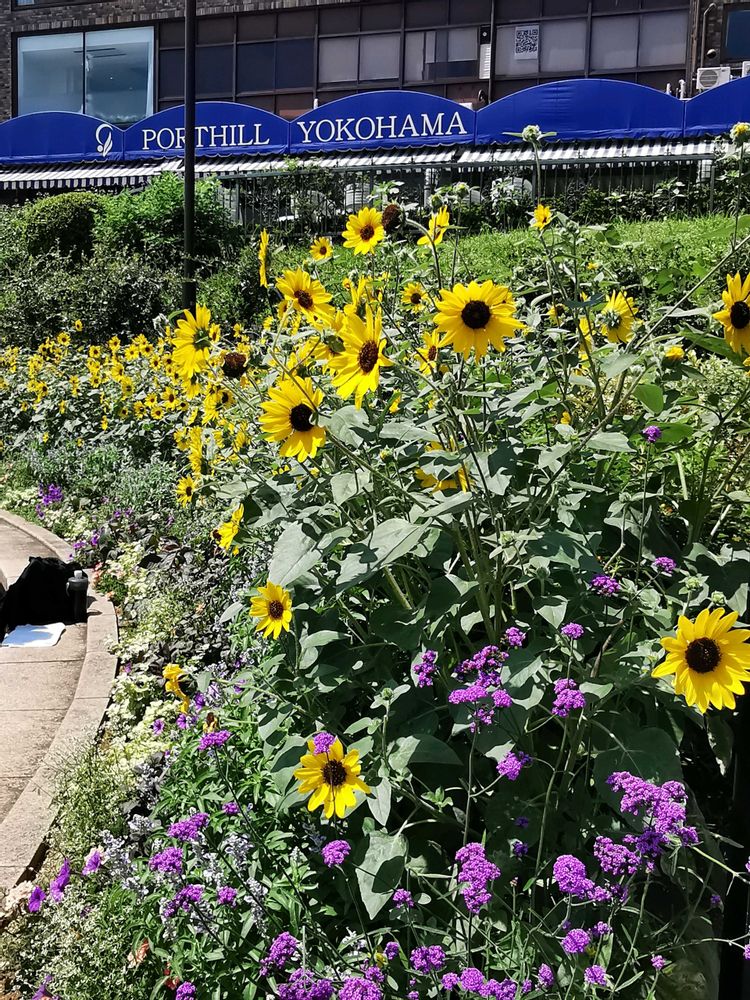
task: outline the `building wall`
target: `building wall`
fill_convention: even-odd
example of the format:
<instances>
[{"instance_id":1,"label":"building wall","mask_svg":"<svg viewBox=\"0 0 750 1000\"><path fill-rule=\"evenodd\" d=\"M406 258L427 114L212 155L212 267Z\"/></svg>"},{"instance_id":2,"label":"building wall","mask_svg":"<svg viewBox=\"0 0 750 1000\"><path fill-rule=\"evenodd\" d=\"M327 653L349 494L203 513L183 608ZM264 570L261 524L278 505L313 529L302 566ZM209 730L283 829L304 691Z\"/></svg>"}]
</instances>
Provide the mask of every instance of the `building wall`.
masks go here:
<instances>
[{"instance_id":1,"label":"building wall","mask_svg":"<svg viewBox=\"0 0 750 1000\"><path fill-rule=\"evenodd\" d=\"M609 76L677 90L680 79L689 78L691 62L696 56L695 25L707 0L243 0L199 0L199 44L203 35L203 60L215 56L216 80L227 76L227 60L234 60L231 86L224 80L217 93L199 93L199 97L238 100L292 117L312 106L350 93L385 86L412 87L467 102L496 98L539 82L570 76ZM182 0L103 0L99 2L58 4L47 0L5 0L0 11L0 120L18 112L14 101L18 36L142 24L155 26L155 110L180 102L175 83L179 77ZM253 13L305 11L313 14L306 34L314 65L313 78L303 86L241 88L239 57L251 63L256 54L268 59L272 35L260 34L261 47L253 48ZM336 60L337 45L345 62L359 28L372 21L378 9L401 12L397 27L391 19L381 35L384 56L394 57L388 46L398 47L399 77L385 80L361 78L362 42L359 81L325 79L324 61ZM447 52L446 72L416 80L404 69L424 36L427 45L460 48L470 37L473 28L490 47L494 70L486 79L479 70L480 60L464 60ZM539 27L540 57L520 61L517 33L526 26ZM660 52L675 53L670 24L684 24L684 52L679 60L658 61ZM636 55L602 60L602 52L616 51L618 45L629 46ZM377 23L367 39L370 63L377 59ZM711 17L708 30L720 32L721 18Z\"/></svg>"}]
</instances>

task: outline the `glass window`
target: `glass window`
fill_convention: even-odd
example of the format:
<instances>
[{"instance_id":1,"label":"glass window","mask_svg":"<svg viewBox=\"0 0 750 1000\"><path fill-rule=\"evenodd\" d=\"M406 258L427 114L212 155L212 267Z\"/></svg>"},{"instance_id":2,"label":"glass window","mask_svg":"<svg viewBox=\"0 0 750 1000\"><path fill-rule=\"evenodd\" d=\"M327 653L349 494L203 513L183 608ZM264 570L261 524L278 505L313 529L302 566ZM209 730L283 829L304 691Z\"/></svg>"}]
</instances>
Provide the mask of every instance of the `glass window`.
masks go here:
<instances>
[{"instance_id":1,"label":"glass window","mask_svg":"<svg viewBox=\"0 0 750 1000\"><path fill-rule=\"evenodd\" d=\"M313 97L311 92L306 93L277 95L275 108L276 114L288 119L293 119L309 111L313 106Z\"/></svg>"},{"instance_id":2,"label":"glass window","mask_svg":"<svg viewBox=\"0 0 750 1000\"><path fill-rule=\"evenodd\" d=\"M237 92L244 93L258 91L269 91L274 89L275 42L260 42L252 44L241 44L237 46Z\"/></svg>"},{"instance_id":3,"label":"glass window","mask_svg":"<svg viewBox=\"0 0 750 1000\"><path fill-rule=\"evenodd\" d=\"M319 34L326 34L341 35L349 32L359 32L359 7L339 7L335 9L322 9L319 13Z\"/></svg>"},{"instance_id":4,"label":"glass window","mask_svg":"<svg viewBox=\"0 0 750 1000\"><path fill-rule=\"evenodd\" d=\"M144 27L87 32L85 52L85 112L116 124L130 124L151 114L153 109L153 27Z\"/></svg>"},{"instance_id":5,"label":"glass window","mask_svg":"<svg viewBox=\"0 0 750 1000\"><path fill-rule=\"evenodd\" d=\"M405 16L406 27L417 27L446 24L448 20L448 0L407 0Z\"/></svg>"},{"instance_id":6,"label":"glass window","mask_svg":"<svg viewBox=\"0 0 750 1000\"><path fill-rule=\"evenodd\" d=\"M592 23L591 52L591 70L601 70L625 69L637 66L638 16L614 16L594 19Z\"/></svg>"},{"instance_id":7,"label":"glass window","mask_svg":"<svg viewBox=\"0 0 750 1000\"><path fill-rule=\"evenodd\" d=\"M460 24L489 22L491 18L491 0L451 0L450 11L450 19L451 23Z\"/></svg>"},{"instance_id":8,"label":"glass window","mask_svg":"<svg viewBox=\"0 0 750 1000\"><path fill-rule=\"evenodd\" d=\"M478 42L478 28L453 28L421 32L411 32L406 35L405 50L405 78L410 81L445 79L473 76L477 74Z\"/></svg>"},{"instance_id":9,"label":"glass window","mask_svg":"<svg viewBox=\"0 0 750 1000\"><path fill-rule=\"evenodd\" d=\"M274 38L276 34L276 14L243 14L238 19L238 41L252 41L269 38Z\"/></svg>"},{"instance_id":10,"label":"glass window","mask_svg":"<svg viewBox=\"0 0 750 1000\"><path fill-rule=\"evenodd\" d=\"M314 45L313 38L306 39L282 40L276 43L276 58L275 85L277 89L293 89L313 86L313 67Z\"/></svg>"},{"instance_id":11,"label":"glass window","mask_svg":"<svg viewBox=\"0 0 750 1000\"><path fill-rule=\"evenodd\" d=\"M362 7L361 14L361 27L363 31L397 28L401 27L401 5L397 3L385 3Z\"/></svg>"},{"instance_id":12,"label":"glass window","mask_svg":"<svg viewBox=\"0 0 750 1000\"><path fill-rule=\"evenodd\" d=\"M233 71L234 45L214 45L206 47L198 47L196 51L196 94L199 99L231 97L233 93Z\"/></svg>"},{"instance_id":13,"label":"glass window","mask_svg":"<svg viewBox=\"0 0 750 1000\"><path fill-rule=\"evenodd\" d=\"M234 39L234 17L218 17L214 18L197 18L197 44L212 44L224 42L232 42Z\"/></svg>"},{"instance_id":14,"label":"glass window","mask_svg":"<svg viewBox=\"0 0 750 1000\"><path fill-rule=\"evenodd\" d=\"M637 10L639 7L639 0L592 0L592 7L593 13L616 11L621 12L631 10Z\"/></svg>"},{"instance_id":15,"label":"glass window","mask_svg":"<svg viewBox=\"0 0 750 1000\"><path fill-rule=\"evenodd\" d=\"M278 23L277 34L281 37L298 37L313 36L315 32L315 11L297 11L295 12L280 12L278 15Z\"/></svg>"},{"instance_id":16,"label":"glass window","mask_svg":"<svg viewBox=\"0 0 750 1000\"><path fill-rule=\"evenodd\" d=\"M500 19L509 20L522 20L534 18L540 16L540 0L499 0L498 13Z\"/></svg>"},{"instance_id":17,"label":"glass window","mask_svg":"<svg viewBox=\"0 0 750 1000\"><path fill-rule=\"evenodd\" d=\"M184 50L180 49L160 50L159 63L159 95L160 101L165 98L182 99L184 86Z\"/></svg>"},{"instance_id":18,"label":"glass window","mask_svg":"<svg viewBox=\"0 0 750 1000\"><path fill-rule=\"evenodd\" d=\"M319 44L319 63L318 68L319 82L323 84L352 81L358 80L358 37L353 37L322 39Z\"/></svg>"},{"instance_id":19,"label":"glass window","mask_svg":"<svg viewBox=\"0 0 750 1000\"><path fill-rule=\"evenodd\" d=\"M360 54L359 77L360 81L369 81L390 79L395 81L400 75L400 36L396 34L364 35L360 40Z\"/></svg>"},{"instance_id":20,"label":"glass window","mask_svg":"<svg viewBox=\"0 0 750 1000\"><path fill-rule=\"evenodd\" d=\"M576 14L586 14L588 11L588 0L544 0L543 8L545 16L556 16Z\"/></svg>"},{"instance_id":21,"label":"glass window","mask_svg":"<svg viewBox=\"0 0 750 1000\"><path fill-rule=\"evenodd\" d=\"M688 13L685 11L648 14L642 16L641 22L638 65L646 67L660 67L672 65L685 65L688 30Z\"/></svg>"},{"instance_id":22,"label":"glass window","mask_svg":"<svg viewBox=\"0 0 750 1000\"><path fill-rule=\"evenodd\" d=\"M724 15L725 20L724 35L724 49L722 57L729 61L737 61L750 59L750 10L746 9L736 10L726 7Z\"/></svg>"},{"instance_id":23,"label":"glass window","mask_svg":"<svg viewBox=\"0 0 750 1000\"><path fill-rule=\"evenodd\" d=\"M540 24L524 24L498 27L497 38L495 72L502 76L528 76L539 72L539 56Z\"/></svg>"},{"instance_id":24,"label":"glass window","mask_svg":"<svg viewBox=\"0 0 750 1000\"><path fill-rule=\"evenodd\" d=\"M585 70L587 34L587 23L585 18L561 20L553 22L542 22L542 32L540 70L545 73L565 73Z\"/></svg>"},{"instance_id":25,"label":"glass window","mask_svg":"<svg viewBox=\"0 0 750 1000\"><path fill-rule=\"evenodd\" d=\"M21 37L18 41L18 62L17 71L18 115L44 111L63 111L84 112L83 77L83 33Z\"/></svg>"},{"instance_id":26,"label":"glass window","mask_svg":"<svg viewBox=\"0 0 750 1000\"><path fill-rule=\"evenodd\" d=\"M168 22L162 22L159 27L159 41L161 47L173 47L180 48L184 46L184 21L170 21Z\"/></svg>"}]
</instances>

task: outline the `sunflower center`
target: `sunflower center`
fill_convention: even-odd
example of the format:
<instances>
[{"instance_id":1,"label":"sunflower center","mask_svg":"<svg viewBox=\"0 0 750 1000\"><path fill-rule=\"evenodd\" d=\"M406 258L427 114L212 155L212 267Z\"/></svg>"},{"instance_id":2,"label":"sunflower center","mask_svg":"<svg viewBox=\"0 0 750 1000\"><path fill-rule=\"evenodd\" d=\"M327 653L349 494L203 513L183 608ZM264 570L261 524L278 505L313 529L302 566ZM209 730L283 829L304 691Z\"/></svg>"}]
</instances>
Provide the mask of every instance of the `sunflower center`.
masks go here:
<instances>
[{"instance_id":1,"label":"sunflower center","mask_svg":"<svg viewBox=\"0 0 750 1000\"><path fill-rule=\"evenodd\" d=\"M621 325L622 317L616 310L612 309L613 310L607 310L603 315L603 321L606 326L611 329L616 329Z\"/></svg>"},{"instance_id":2,"label":"sunflower center","mask_svg":"<svg viewBox=\"0 0 750 1000\"><path fill-rule=\"evenodd\" d=\"M295 292L295 297L301 308L306 309L310 309L314 306L313 296L307 291L302 289Z\"/></svg>"},{"instance_id":3,"label":"sunflower center","mask_svg":"<svg viewBox=\"0 0 750 1000\"><path fill-rule=\"evenodd\" d=\"M360 238L364 241L368 241L372 239L375 234L375 230L370 224L366 224L361 228L360 233Z\"/></svg>"},{"instance_id":4,"label":"sunflower center","mask_svg":"<svg viewBox=\"0 0 750 1000\"><path fill-rule=\"evenodd\" d=\"M464 307L461 313L461 317L465 325L473 330L484 328L491 318L491 311L488 305L484 301L478 300L470 300Z\"/></svg>"},{"instance_id":5,"label":"sunflower center","mask_svg":"<svg viewBox=\"0 0 750 1000\"><path fill-rule=\"evenodd\" d=\"M731 307L730 312L730 316L732 324L735 329L743 329L750 324L750 307L745 300L741 300L734 303Z\"/></svg>"},{"instance_id":6,"label":"sunflower center","mask_svg":"<svg viewBox=\"0 0 750 1000\"><path fill-rule=\"evenodd\" d=\"M422 300L422 292L416 291L411 294L410 300L413 305L419 305Z\"/></svg>"},{"instance_id":7,"label":"sunflower center","mask_svg":"<svg viewBox=\"0 0 750 1000\"><path fill-rule=\"evenodd\" d=\"M308 405L301 403L293 407L290 411L290 422L295 431L302 432L307 432L311 430L312 426L310 418L313 411Z\"/></svg>"},{"instance_id":8,"label":"sunflower center","mask_svg":"<svg viewBox=\"0 0 750 1000\"><path fill-rule=\"evenodd\" d=\"M345 784L347 776L346 770L343 764L337 760L329 760L323 767L322 772L325 783L332 787L339 787Z\"/></svg>"},{"instance_id":9,"label":"sunflower center","mask_svg":"<svg viewBox=\"0 0 750 1000\"><path fill-rule=\"evenodd\" d=\"M685 653L686 662L691 669L701 674L708 673L714 670L718 665L721 659L721 653L718 644L712 639L704 637L690 641Z\"/></svg>"},{"instance_id":10,"label":"sunflower center","mask_svg":"<svg viewBox=\"0 0 750 1000\"><path fill-rule=\"evenodd\" d=\"M374 341L367 341L360 350L358 357L359 367L364 374L368 374L375 368L379 355L379 345Z\"/></svg>"},{"instance_id":11,"label":"sunflower center","mask_svg":"<svg viewBox=\"0 0 750 1000\"><path fill-rule=\"evenodd\" d=\"M434 361L437 355L437 348L435 345L431 345L428 350L428 361Z\"/></svg>"},{"instance_id":12,"label":"sunflower center","mask_svg":"<svg viewBox=\"0 0 750 1000\"><path fill-rule=\"evenodd\" d=\"M283 604L277 600L272 600L268 605L268 614L271 619L276 620L282 619L284 610Z\"/></svg>"}]
</instances>

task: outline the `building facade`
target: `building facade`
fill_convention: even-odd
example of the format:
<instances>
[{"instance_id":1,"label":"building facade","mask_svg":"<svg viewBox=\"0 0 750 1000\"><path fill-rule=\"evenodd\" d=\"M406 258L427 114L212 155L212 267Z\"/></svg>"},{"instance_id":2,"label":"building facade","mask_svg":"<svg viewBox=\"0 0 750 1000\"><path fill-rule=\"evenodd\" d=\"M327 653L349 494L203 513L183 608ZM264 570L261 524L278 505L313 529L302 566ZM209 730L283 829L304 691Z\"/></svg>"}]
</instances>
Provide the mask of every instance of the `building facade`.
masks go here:
<instances>
[{"instance_id":1,"label":"building facade","mask_svg":"<svg viewBox=\"0 0 750 1000\"><path fill-rule=\"evenodd\" d=\"M750 2L707 2L703 0L243 0L198 0L197 98L252 104L291 119L316 105L360 91L393 88L425 90L476 107L528 86L565 77L600 76L637 82L675 93L694 93L696 67L730 65L737 76L750 58ZM182 7L180 0L6 0L0 13L0 119L38 111L60 110L84 112L123 126L182 101L184 63Z\"/></svg>"}]
</instances>

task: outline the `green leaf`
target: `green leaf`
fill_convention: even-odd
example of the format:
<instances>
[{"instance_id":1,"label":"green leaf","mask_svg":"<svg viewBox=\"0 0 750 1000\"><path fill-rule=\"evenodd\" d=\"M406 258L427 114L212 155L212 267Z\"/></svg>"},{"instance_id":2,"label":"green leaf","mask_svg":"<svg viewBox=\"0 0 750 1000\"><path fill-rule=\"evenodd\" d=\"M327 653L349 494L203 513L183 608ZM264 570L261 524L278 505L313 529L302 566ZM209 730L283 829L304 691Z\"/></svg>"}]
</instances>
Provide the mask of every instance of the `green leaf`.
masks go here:
<instances>
[{"instance_id":1,"label":"green leaf","mask_svg":"<svg viewBox=\"0 0 750 1000\"><path fill-rule=\"evenodd\" d=\"M268 579L277 585L287 587L315 565L319 558L319 554L316 548L316 539L310 535L304 524L294 523L285 527L276 543L268 571Z\"/></svg>"},{"instance_id":2,"label":"green leaf","mask_svg":"<svg viewBox=\"0 0 750 1000\"><path fill-rule=\"evenodd\" d=\"M363 493L372 491L371 477L368 469L355 472L339 472L331 478L331 486L333 498L336 504L341 505L350 499Z\"/></svg>"},{"instance_id":3,"label":"green leaf","mask_svg":"<svg viewBox=\"0 0 750 1000\"><path fill-rule=\"evenodd\" d=\"M367 840L367 848L363 859L357 866L357 880L362 901L370 918L375 918L387 903L400 882L404 869L404 861L407 851L406 839L400 835L391 835L379 831L371 832Z\"/></svg>"},{"instance_id":4,"label":"green leaf","mask_svg":"<svg viewBox=\"0 0 750 1000\"><path fill-rule=\"evenodd\" d=\"M741 363L740 358L723 338L722 338L687 328L681 331L683 336L697 345L711 352L727 358L731 358Z\"/></svg>"},{"instance_id":5,"label":"green leaf","mask_svg":"<svg viewBox=\"0 0 750 1000\"><path fill-rule=\"evenodd\" d=\"M342 563L337 583L337 592L340 593L367 580L377 571L391 564L412 551L427 530L427 526L413 524L400 518L392 518L381 523L364 539L351 545Z\"/></svg>"},{"instance_id":6,"label":"green leaf","mask_svg":"<svg viewBox=\"0 0 750 1000\"><path fill-rule=\"evenodd\" d=\"M373 816L381 826L386 826L390 814L392 789L390 782L383 778L377 786L372 787L372 795L367 797L366 801Z\"/></svg>"},{"instance_id":7,"label":"green leaf","mask_svg":"<svg viewBox=\"0 0 750 1000\"><path fill-rule=\"evenodd\" d=\"M393 769L398 772L404 771L411 765L419 763L428 763L443 766L461 766L461 761L454 751L445 743L433 736L427 735L409 736L397 740L395 746L389 757L389 762Z\"/></svg>"},{"instance_id":8,"label":"green leaf","mask_svg":"<svg viewBox=\"0 0 750 1000\"><path fill-rule=\"evenodd\" d=\"M622 432L599 432L590 438L586 445L590 450L605 452L633 452L627 437Z\"/></svg>"},{"instance_id":9,"label":"green leaf","mask_svg":"<svg viewBox=\"0 0 750 1000\"><path fill-rule=\"evenodd\" d=\"M360 447L363 440L368 438L371 434L369 419L366 411L351 405L347 405L336 411L331 418L327 425L331 434L346 445L356 448Z\"/></svg>"},{"instance_id":10,"label":"green leaf","mask_svg":"<svg viewBox=\"0 0 750 1000\"><path fill-rule=\"evenodd\" d=\"M545 602L536 609L537 613L546 621L550 623L555 629L559 629L565 618L568 603L567 599L561 596L553 596L546 599Z\"/></svg>"},{"instance_id":11,"label":"green leaf","mask_svg":"<svg viewBox=\"0 0 750 1000\"><path fill-rule=\"evenodd\" d=\"M650 383L639 384L634 391L635 397L652 412L656 414L660 413L664 407L664 397L662 389L658 386Z\"/></svg>"}]
</instances>

